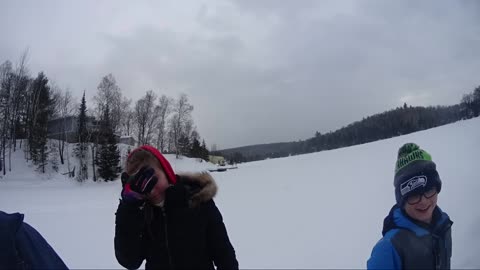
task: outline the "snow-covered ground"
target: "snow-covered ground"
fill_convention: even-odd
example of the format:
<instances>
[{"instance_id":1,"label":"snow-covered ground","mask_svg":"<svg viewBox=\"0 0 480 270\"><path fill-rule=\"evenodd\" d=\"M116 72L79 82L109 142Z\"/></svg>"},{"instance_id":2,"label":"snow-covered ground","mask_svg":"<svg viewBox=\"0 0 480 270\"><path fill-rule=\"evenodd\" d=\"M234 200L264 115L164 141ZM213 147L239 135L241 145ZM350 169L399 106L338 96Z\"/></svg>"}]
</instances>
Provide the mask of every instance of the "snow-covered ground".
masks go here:
<instances>
[{"instance_id":1,"label":"snow-covered ground","mask_svg":"<svg viewBox=\"0 0 480 270\"><path fill-rule=\"evenodd\" d=\"M352 147L292 157L240 164L238 169L213 174L219 184L219 192L216 201L223 215L231 240L234 245L241 268L364 268L372 247L381 236L382 220L394 203L393 170L398 147L407 142L416 142L430 153L437 164L443 184L438 203L453 219L453 247L452 268L480 268L480 235L478 231L480 224L480 179L477 174L480 146L480 117L400 137ZM121 268L116 261L113 249L114 217L121 185L118 181L107 183L78 183L57 174L40 176L22 160L22 155L18 154L13 163L15 172L0 180L0 211L25 213L27 221L39 230L71 268ZM177 161L173 156L167 156L176 171L196 171L210 169L213 165L186 158Z\"/></svg>"}]
</instances>

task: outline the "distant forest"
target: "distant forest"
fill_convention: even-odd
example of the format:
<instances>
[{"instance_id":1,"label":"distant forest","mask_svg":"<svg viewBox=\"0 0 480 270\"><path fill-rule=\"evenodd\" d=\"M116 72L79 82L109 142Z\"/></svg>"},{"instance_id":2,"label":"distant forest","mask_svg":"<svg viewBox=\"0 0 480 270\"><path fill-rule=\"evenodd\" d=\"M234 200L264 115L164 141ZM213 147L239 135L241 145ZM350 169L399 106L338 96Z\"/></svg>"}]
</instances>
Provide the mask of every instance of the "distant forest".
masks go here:
<instances>
[{"instance_id":1,"label":"distant forest","mask_svg":"<svg viewBox=\"0 0 480 270\"><path fill-rule=\"evenodd\" d=\"M478 117L480 113L480 85L471 93L464 95L460 103L452 106L435 106L423 107L419 106L413 107L406 104L400 107L364 118L339 129L323 134L317 131L313 137L308 139L299 141L256 145L220 150L213 154L224 156L230 163L237 163L267 159L268 158L276 158L328 150L376 141L389 138L403 135L455 122L460 120Z\"/></svg>"}]
</instances>

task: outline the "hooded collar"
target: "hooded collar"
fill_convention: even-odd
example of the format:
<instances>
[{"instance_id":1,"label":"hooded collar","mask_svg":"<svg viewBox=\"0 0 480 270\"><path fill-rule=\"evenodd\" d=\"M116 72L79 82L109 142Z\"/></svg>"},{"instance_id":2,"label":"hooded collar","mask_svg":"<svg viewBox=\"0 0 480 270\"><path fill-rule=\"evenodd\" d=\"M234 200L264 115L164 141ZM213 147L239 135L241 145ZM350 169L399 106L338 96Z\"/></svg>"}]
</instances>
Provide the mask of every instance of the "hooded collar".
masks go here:
<instances>
[{"instance_id":1,"label":"hooded collar","mask_svg":"<svg viewBox=\"0 0 480 270\"><path fill-rule=\"evenodd\" d=\"M214 198L217 192L217 186L212 176L206 172L200 173L180 174L176 176L178 181L175 185L171 185L166 191L165 207L172 208L184 207L195 208L199 206L200 204L205 203Z\"/></svg>"},{"instance_id":2,"label":"hooded collar","mask_svg":"<svg viewBox=\"0 0 480 270\"><path fill-rule=\"evenodd\" d=\"M396 228L405 229L410 231L414 233L418 236L424 236L428 234L435 234L437 235L445 233L447 230L453 223L447 214L441 210L438 206L434 209L433 216L431 224L426 224L415 220L409 217L398 205L394 205L390 211L388 215L384 220L384 224L382 232L382 235L384 235L389 231Z\"/></svg>"},{"instance_id":3,"label":"hooded collar","mask_svg":"<svg viewBox=\"0 0 480 270\"><path fill-rule=\"evenodd\" d=\"M216 194L218 189L216 184L212 176L207 172L200 172L202 173L180 174L179 178L182 184L186 187L188 196L188 203L189 207L193 208L197 206L202 203L206 202L214 198Z\"/></svg>"}]
</instances>

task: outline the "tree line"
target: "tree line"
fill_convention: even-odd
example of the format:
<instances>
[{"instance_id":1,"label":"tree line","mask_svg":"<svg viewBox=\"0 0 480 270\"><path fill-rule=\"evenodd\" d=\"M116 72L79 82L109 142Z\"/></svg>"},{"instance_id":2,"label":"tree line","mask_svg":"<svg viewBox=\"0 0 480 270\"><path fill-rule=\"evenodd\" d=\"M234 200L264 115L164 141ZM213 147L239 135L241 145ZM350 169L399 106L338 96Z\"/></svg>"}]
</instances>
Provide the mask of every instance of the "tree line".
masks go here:
<instances>
[{"instance_id":1,"label":"tree line","mask_svg":"<svg viewBox=\"0 0 480 270\"><path fill-rule=\"evenodd\" d=\"M209 152L194 123L192 116L193 107L186 94L180 94L176 99L163 95L159 96L152 90L146 91L144 96L134 102L123 95L121 90L112 74L105 75L98 84L91 106L87 103L84 92L80 103L77 102L69 89L62 89L53 82L52 83L42 71L35 77L30 76L27 66L27 52L25 52L15 66L10 60L0 64L0 171L4 175L12 171L12 153L22 148L26 160L32 162L40 173L46 173L48 165L57 172L60 164L66 164L69 175L73 176L76 167L76 179L82 181L91 178L95 181L100 178L107 181L116 179L120 171L120 155L118 141L122 136L135 139L135 145L151 144L164 153L176 154L177 158L181 155L208 160ZM75 142L74 153L75 160L71 160L67 141L72 139L69 133L72 123L75 125L73 138ZM55 140L49 139L52 134L48 124L52 121L60 122L60 131L56 130Z\"/></svg>"},{"instance_id":2,"label":"tree line","mask_svg":"<svg viewBox=\"0 0 480 270\"><path fill-rule=\"evenodd\" d=\"M244 162L309 153L361 144L403 135L455 122L459 120L472 118L480 116L480 85L470 93L464 95L459 104L448 106L431 106L427 107L417 106L413 107L406 104L402 106L380 113L367 117L334 131L323 134L317 131L314 136L308 139L294 142L267 144L258 145L222 150L213 154L222 155L232 163Z\"/></svg>"}]
</instances>

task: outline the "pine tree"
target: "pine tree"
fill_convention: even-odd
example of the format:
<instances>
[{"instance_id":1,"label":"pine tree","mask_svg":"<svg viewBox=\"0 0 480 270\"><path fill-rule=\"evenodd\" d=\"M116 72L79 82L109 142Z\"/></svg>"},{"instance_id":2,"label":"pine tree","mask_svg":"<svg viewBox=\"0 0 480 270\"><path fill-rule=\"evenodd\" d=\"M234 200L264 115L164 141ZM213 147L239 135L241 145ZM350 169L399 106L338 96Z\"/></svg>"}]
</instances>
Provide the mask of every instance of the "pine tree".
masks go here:
<instances>
[{"instance_id":1,"label":"pine tree","mask_svg":"<svg viewBox=\"0 0 480 270\"><path fill-rule=\"evenodd\" d=\"M84 91L83 95L79 110L78 121L78 131L77 129L78 135L78 141L81 142L86 142L88 138L87 125L86 127L87 121L87 109L86 104L85 93Z\"/></svg>"},{"instance_id":2,"label":"pine tree","mask_svg":"<svg viewBox=\"0 0 480 270\"><path fill-rule=\"evenodd\" d=\"M106 181L111 181L116 179L120 171L119 163L120 161L120 154L112 128L110 121L110 117L109 106L106 106L103 117L101 130L99 140L100 144L99 146L99 150L97 153L97 163L99 176Z\"/></svg>"},{"instance_id":3,"label":"pine tree","mask_svg":"<svg viewBox=\"0 0 480 270\"><path fill-rule=\"evenodd\" d=\"M201 151L202 151L200 143L197 138L194 137L192 143L192 145L190 151L190 156L194 158L200 158L201 156Z\"/></svg>"},{"instance_id":4,"label":"pine tree","mask_svg":"<svg viewBox=\"0 0 480 270\"><path fill-rule=\"evenodd\" d=\"M190 141L187 135L182 135L178 141L178 151L181 155L188 156L191 151Z\"/></svg>"},{"instance_id":5,"label":"pine tree","mask_svg":"<svg viewBox=\"0 0 480 270\"><path fill-rule=\"evenodd\" d=\"M200 154L200 158L201 158L206 161L209 161L209 155L210 155L209 151L206 146L205 140L202 141L202 142Z\"/></svg>"},{"instance_id":6,"label":"pine tree","mask_svg":"<svg viewBox=\"0 0 480 270\"><path fill-rule=\"evenodd\" d=\"M84 92L79 110L77 126L77 135L78 141L76 146L74 150L76 155L79 159L80 167L77 180L82 181L88 179L88 168L86 159L87 157L88 144L87 146L88 138L88 133L86 124L87 120L87 112L85 96L85 92Z\"/></svg>"},{"instance_id":7,"label":"pine tree","mask_svg":"<svg viewBox=\"0 0 480 270\"><path fill-rule=\"evenodd\" d=\"M29 142L32 159L38 167L36 168L45 174L45 168L48 163L48 153L49 155L47 144L47 131L48 121L53 112L53 100L51 97L50 89L48 85L48 80L44 74L41 71L33 83L33 90L35 93L35 104L33 120L31 123L31 134Z\"/></svg>"},{"instance_id":8,"label":"pine tree","mask_svg":"<svg viewBox=\"0 0 480 270\"><path fill-rule=\"evenodd\" d=\"M474 90L472 94L473 100L473 116L476 117L480 116L480 86Z\"/></svg>"}]
</instances>

